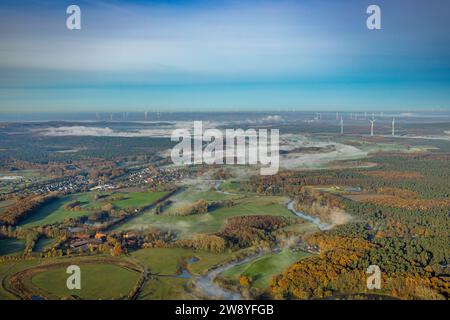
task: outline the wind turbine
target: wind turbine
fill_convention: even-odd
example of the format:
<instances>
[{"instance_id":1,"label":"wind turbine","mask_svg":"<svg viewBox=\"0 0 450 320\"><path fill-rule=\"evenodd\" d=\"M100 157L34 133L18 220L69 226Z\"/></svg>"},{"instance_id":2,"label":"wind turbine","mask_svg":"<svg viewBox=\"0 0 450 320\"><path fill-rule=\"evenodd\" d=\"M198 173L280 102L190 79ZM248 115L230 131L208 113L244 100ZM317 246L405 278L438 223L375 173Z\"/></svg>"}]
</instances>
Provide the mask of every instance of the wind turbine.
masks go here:
<instances>
[{"instance_id":1,"label":"wind turbine","mask_svg":"<svg viewBox=\"0 0 450 320\"><path fill-rule=\"evenodd\" d=\"M374 132L374 124L376 120L374 118L373 120L369 120L369 121L371 124L371 136L373 136Z\"/></svg>"},{"instance_id":2,"label":"wind turbine","mask_svg":"<svg viewBox=\"0 0 450 320\"><path fill-rule=\"evenodd\" d=\"M144 118L146 122L148 118L148 113L146 110L144 113Z\"/></svg>"},{"instance_id":3,"label":"wind turbine","mask_svg":"<svg viewBox=\"0 0 450 320\"><path fill-rule=\"evenodd\" d=\"M341 127L341 135L345 134L344 133L344 123L342 115L341 117L340 123Z\"/></svg>"}]
</instances>

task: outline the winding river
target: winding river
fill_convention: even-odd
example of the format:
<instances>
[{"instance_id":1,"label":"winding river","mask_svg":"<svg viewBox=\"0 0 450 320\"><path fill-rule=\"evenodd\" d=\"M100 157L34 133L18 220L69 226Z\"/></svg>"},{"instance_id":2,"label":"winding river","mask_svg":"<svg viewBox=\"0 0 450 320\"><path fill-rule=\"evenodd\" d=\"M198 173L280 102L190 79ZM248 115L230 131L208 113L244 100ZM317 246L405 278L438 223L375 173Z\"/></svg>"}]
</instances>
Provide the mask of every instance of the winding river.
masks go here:
<instances>
[{"instance_id":1,"label":"winding river","mask_svg":"<svg viewBox=\"0 0 450 320\"><path fill-rule=\"evenodd\" d=\"M300 211L297 211L294 206L294 201L290 201L287 206L288 210L289 210L299 217L303 218L303 219L313 223L314 224L321 230L328 230L332 228L332 225L326 223L321 221L320 218L311 216L304 213Z\"/></svg>"},{"instance_id":2,"label":"winding river","mask_svg":"<svg viewBox=\"0 0 450 320\"><path fill-rule=\"evenodd\" d=\"M241 294L237 292L231 291L223 288L214 281L217 276L222 273L234 267L251 261L263 255L262 252L237 261L234 261L228 264L211 270L204 276L198 277L195 282L196 287L200 289L204 295L213 299L236 300L242 300L243 298Z\"/></svg>"},{"instance_id":3,"label":"winding river","mask_svg":"<svg viewBox=\"0 0 450 320\"><path fill-rule=\"evenodd\" d=\"M196 287L200 289L204 295L213 299L238 300L244 299L240 293L225 289L215 282L215 278L220 274L234 267L254 260L262 256L265 253L261 252L259 253L240 260L231 262L223 266L218 267L209 271L206 275L196 278L195 283ZM328 230L332 228L332 225L323 222L317 217L313 217L295 209L294 205L294 201L290 201L287 205L288 210L295 214L295 215L315 224L320 230ZM220 189L220 184L216 185L216 190Z\"/></svg>"}]
</instances>

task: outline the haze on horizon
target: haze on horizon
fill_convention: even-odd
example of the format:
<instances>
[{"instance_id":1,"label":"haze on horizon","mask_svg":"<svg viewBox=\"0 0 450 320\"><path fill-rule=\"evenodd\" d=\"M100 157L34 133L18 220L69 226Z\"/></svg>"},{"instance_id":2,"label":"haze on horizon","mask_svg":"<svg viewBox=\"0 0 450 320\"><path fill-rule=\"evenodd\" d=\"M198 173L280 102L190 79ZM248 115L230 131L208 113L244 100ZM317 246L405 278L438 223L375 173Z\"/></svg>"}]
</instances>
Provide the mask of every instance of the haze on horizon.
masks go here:
<instances>
[{"instance_id":1,"label":"haze on horizon","mask_svg":"<svg viewBox=\"0 0 450 320\"><path fill-rule=\"evenodd\" d=\"M450 110L450 37L447 22L450 3L437 0L391 1L375 1L382 9L382 30L372 32L366 28L366 7L373 2L362 0L334 1L330 0L314 1L257 0L241 1L226 0L164 1L59 1L4 0L0 5L0 112L99 112L159 110L163 111L294 110L356 110L360 111L385 110ZM66 9L69 4L78 4L82 11L82 30L66 30Z\"/></svg>"}]
</instances>

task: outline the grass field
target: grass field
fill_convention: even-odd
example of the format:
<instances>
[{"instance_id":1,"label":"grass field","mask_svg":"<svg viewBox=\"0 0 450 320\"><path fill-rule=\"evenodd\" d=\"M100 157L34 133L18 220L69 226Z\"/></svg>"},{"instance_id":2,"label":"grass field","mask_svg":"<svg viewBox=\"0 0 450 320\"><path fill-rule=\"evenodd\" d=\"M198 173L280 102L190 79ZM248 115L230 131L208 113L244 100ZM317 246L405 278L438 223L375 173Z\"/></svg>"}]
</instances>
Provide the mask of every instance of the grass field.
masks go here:
<instances>
[{"instance_id":1,"label":"grass field","mask_svg":"<svg viewBox=\"0 0 450 320\"><path fill-rule=\"evenodd\" d=\"M114 299L118 299L127 295L136 283L139 277L138 273L115 265L98 263L100 264L85 264L80 265L81 271L81 290L71 290L67 289L66 282L69 275L66 272L66 268L61 267L44 271L33 276L31 280L32 285L38 288L43 294L51 299L59 299L73 295L75 295L83 299L107 300Z\"/></svg>"},{"instance_id":2,"label":"grass field","mask_svg":"<svg viewBox=\"0 0 450 320\"><path fill-rule=\"evenodd\" d=\"M0 300L14 300L18 299L17 297L9 292L3 287L3 283L4 279L8 276L9 272L13 270L17 264L16 262L10 262L6 263L1 263L0 266L0 275L2 282L1 280L0 291Z\"/></svg>"},{"instance_id":3,"label":"grass field","mask_svg":"<svg viewBox=\"0 0 450 320\"><path fill-rule=\"evenodd\" d=\"M132 257L144 263L148 267L150 274L165 275L176 275L180 268L180 264L185 260L189 258L194 257L199 260L186 266L190 272L196 275L202 274L212 267L219 264L230 260L234 257L234 253L227 253L217 254L208 252L179 248L150 248L148 249L142 249L132 253Z\"/></svg>"},{"instance_id":4,"label":"grass field","mask_svg":"<svg viewBox=\"0 0 450 320\"><path fill-rule=\"evenodd\" d=\"M172 200L176 202L190 202L192 203L200 199L203 199L207 201L218 201L232 199L240 197L239 195L227 194L221 193L214 190L212 185L211 188L205 190L194 188L196 187L190 187L172 197Z\"/></svg>"},{"instance_id":5,"label":"grass field","mask_svg":"<svg viewBox=\"0 0 450 320\"><path fill-rule=\"evenodd\" d=\"M237 181L229 181L221 183L220 188L220 190L225 191L223 192L237 193L241 192L241 187L242 189L241 182Z\"/></svg>"},{"instance_id":6,"label":"grass field","mask_svg":"<svg viewBox=\"0 0 450 320\"><path fill-rule=\"evenodd\" d=\"M132 208L136 208L148 206L167 194L167 192L142 192L120 193L109 194L95 201L95 193L88 192L84 193L66 196L46 205L35 213L31 215L19 224L21 227L30 228L41 225L51 224L64 221L65 219L72 218L76 218L90 214L95 210L99 209L106 203L112 203L117 209ZM79 201L81 204L81 210L77 211L73 211L65 210L64 205L74 201Z\"/></svg>"},{"instance_id":7,"label":"grass field","mask_svg":"<svg viewBox=\"0 0 450 320\"><path fill-rule=\"evenodd\" d=\"M169 192L134 192L132 193L126 193L114 194L109 197L112 204L116 207L120 209L129 208L138 208L147 206L153 203L167 194Z\"/></svg>"},{"instance_id":8,"label":"grass field","mask_svg":"<svg viewBox=\"0 0 450 320\"><path fill-rule=\"evenodd\" d=\"M0 239L0 256L5 255L18 255L22 254L25 248L25 244L23 240L13 239Z\"/></svg>"},{"instance_id":9,"label":"grass field","mask_svg":"<svg viewBox=\"0 0 450 320\"><path fill-rule=\"evenodd\" d=\"M9 292L3 287L4 279L10 275L20 271L27 268L32 267L40 262L37 260L23 260L19 261L7 262L0 263L0 300L15 300L19 298Z\"/></svg>"},{"instance_id":10,"label":"grass field","mask_svg":"<svg viewBox=\"0 0 450 320\"><path fill-rule=\"evenodd\" d=\"M190 279L178 277L181 265L185 265L191 275L197 275L205 274L209 269L232 260L235 258L236 253L223 253L219 254L182 248L152 248L148 249L142 249L132 253L132 257L140 261L148 267L151 277L146 283L138 299L150 300L169 299L196 299L187 289ZM190 258L196 258L195 262L184 263Z\"/></svg>"},{"instance_id":11,"label":"grass field","mask_svg":"<svg viewBox=\"0 0 450 320\"><path fill-rule=\"evenodd\" d=\"M171 230L177 232L182 237L186 237L194 233L211 233L219 231L223 228L225 219L233 216L256 215L293 216L291 212L283 205L286 198L282 197L270 196L258 197L254 196L244 199L236 200L237 204L230 208L221 208L206 214L183 216L172 216L167 214L157 215L150 211L133 219L122 225L118 226L117 230L144 229L153 226L165 230Z\"/></svg>"},{"instance_id":12,"label":"grass field","mask_svg":"<svg viewBox=\"0 0 450 320\"><path fill-rule=\"evenodd\" d=\"M310 254L299 250L297 251L285 250L279 253L270 253L252 261L241 265L236 266L222 273L220 276L226 279L238 282L241 276L248 276L252 281L252 287L259 289L263 289L268 288L271 277L281 273L293 263L301 259L309 256Z\"/></svg>"},{"instance_id":13,"label":"grass field","mask_svg":"<svg viewBox=\"0 0 450 320\"><path fill-rule=\"evenodd\" d=\"M87 214L90 212L88 210L74 211L68 211L64 209L64 204L73 201L77 200L78 196L76 195L70 195L56 200L46 205L39 210L35 214L30 215L18 225L25 228L30 228L41 225L52 224L57 222L61 222L69 218L76 218Z\"/></svg>"},{"instance_id":14,"label":"grass field","mask_svg":"<svg viewBox=\"0 0 450 320\"><path fill-rule=\"evenodd\" d=\"M177 278L173 277L158 277L151 279L145 284L139 297L140 300L190 300L197 298L194 296L185 289L189 281L188 279Z\"/></svg>"}]
</instances>

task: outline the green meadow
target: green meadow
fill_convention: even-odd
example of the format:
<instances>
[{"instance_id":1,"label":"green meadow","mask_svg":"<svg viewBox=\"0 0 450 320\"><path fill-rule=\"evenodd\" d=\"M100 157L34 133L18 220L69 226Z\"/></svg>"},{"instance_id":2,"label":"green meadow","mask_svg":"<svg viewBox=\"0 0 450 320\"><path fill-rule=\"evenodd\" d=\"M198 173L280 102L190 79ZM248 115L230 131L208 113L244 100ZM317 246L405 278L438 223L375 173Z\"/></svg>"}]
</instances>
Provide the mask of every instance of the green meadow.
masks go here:
<instances>
[{"instance_id":1,"label":"green meadow","mask_svg":"<svg viewBox=\"0 0 450 320\"><path fill-rule=\"evenodd\" d=\"M189 300L196 299L196 297L187 291L186 288L189 282L189 279L178 278L174 277L159 277L155 278L152 278L147 281L142 289L142 291L139 296L139 300Z\"/></svg>"},{"instance_id":2,"label":"green meadow","mask_svg":"<svg viewBox=\"0 0 450 320\"><path fill-rule=\"evenodd\" d=\"M148 300L171 299L197 299L187 289L192 279L183 277L178 277L182 267L187 269L189 273L195 276L204 274L213 267L223 264L235 259L237 253L228 252L220 254L181 248L149 248L136 251L131 254L133 258L138 260L145 265L146 265L150 274L150 278L145 284L138 299ZM188 261L192 258L196 260Z\"/></svg>"},{"instance_id":3,"label":"green meadow","mask_svg":"<svg viewBox=\"0 0 450 320\"><path fill-rule=\"evenodd\" d=\"M85 209L78 211L69 211L64 209L64 204L77 200L77 195L71 195L55 200L48 204L47 204L33 214L30 215L18 225L25 228L30 228L35 227L40 225L44 225L51 224L64 221L66 219L73 218L77 218L88 214L89 210Z\"/></svg>"},{"instance_id":4,"label":"green meadow","mask_svg":"<svg viewBox=\"0 0 450 320\"><path fill-rule=\"evenodd\" d=\"M16 261L0 262L0 283L3 285L0 285L0 300L15 300L19 298L17 297L5 289L4 285L8 284L7 278L11 275L15 273L23 270L30 267L34 266L39 263L39 260L19 260L21 261Z\"/></svg>"},{"instance_id":5,"label":"green meadow","mask_svg":"<svg viewBox=\"0 0 450 320\"><path fill-rule=\"evenodd\" d=\"M127 296L136 283L139 277L137 272L114 265L98 263L99 264L81 264L81 290L69 290L66 285L68 275L65 267L51 268L33 276L31 280L31 284L46 296L51 299L59 299L75 295L83 299L104 300L119 299Z\"/></svg>"},{"instance_id":6,"label":"green meadow","mask_svg":"<svg viewBox=\"0 0 450 320\"><path fill-rule=\"evenodd\" d=\"M234 267L222 273L220 276L225 279L239 282L239 278L242 276L248 276L252 281L252 287L259 289L264 289L269 286L271 277L281 273L293 263L301 259L309 256L311 254L299 250L295 251L289 250L284 250L281 252L268 254L249 262Z\"/></svg>"},{"instance_id":7,"label":"green meadow","mask_svg":"<svg viewBox=\"0 0 450 320\"><path fill-rule=\"evenodd\" d=\"M181 248L150 248L146 249L141 249L131 253L132 257L138 260L148 267L150 274L164 276L175 276L180 270L180 266L190 258L196 257L197 261L188 264L187 268L193 275L199 275L204 273L214 266L231 260L235 257L235 253L220 253L220 254Z\"/></svg>"},{"instance_id":8,"label":"green meadow","mask_svg":"<svg viewBox=\"0 0 450 320\"><path fill-rule=\"evenodd\" d=\"M242 186L241 187L241 182L237 181L227 181L220 184L220 190L231 193L237 193L241 192Z\"/></svg>"},{"instance_id":9,"label":"green meadow","mask_svg":"<svg viewBox=\"0 0 450 320\"><path fill-rule=\"evenodd\" d=\"M198 190L194 187L190 187L177 194L172 197L173 201L182 203L186 202L190 202L192 203L200 199L208 201L219 201L239 198L242 195L227 194L218 192L212 188L205 190Z\"/></svg>"},{"instance_id":10,"label":"green meadow","mask_svg":"<svg viewBox=\"0 0 450 320\"><path fill-rule=\"evenodd\" d=\"M106 198L106 200L112 203L115 207L120 209L131 208L139 208L144 207L150 205L161 198L165 196L169 192L133 192L131 193L121 193L113 194Z\"/></svg>"},{"instance_id":11,"label":"green meadow","mask_svg":"<svg viewBox=\"0 0 450 320\"><path fill-rule=\"evenodd\" d=\"M107 194L96 200L94 192L89 192L85 193L77 194L67 196L49 203L33 214L29 216L19 224L21 227L30 228L42 225L52 224L63 221L70 218L77 218L82 216L86 216L101 208L105 203L111 203L116 209L135 208L144 207L150 205L168 193L166 192L141 192L119 193ZM74 201L78 201L81 203L80 210L65 210L64 205Z\"/></svg>"},{"instance_id":12,"label":"green meadow","mask_svg":"<svg viewBox=\"0 0 450 320\"><path fill-rule=\"evenodd\" d=\"M214 233L222 229L227 218L236 216L253 215L293 216L292 214L284 205L286 198L274 196L262 196L260 197L254 196L248 198L237 200L235 206L228 208L220 208L205 214L201 214L186 216L179 216L171 215L166 212L156 216L153 211L149 211L128 221L127 223L118 226L117 230L127 230L136 229L138 230L153 227L159 228L165 230L172 230L185 237L195 233Z\"/></svg>"}]
</instances>

